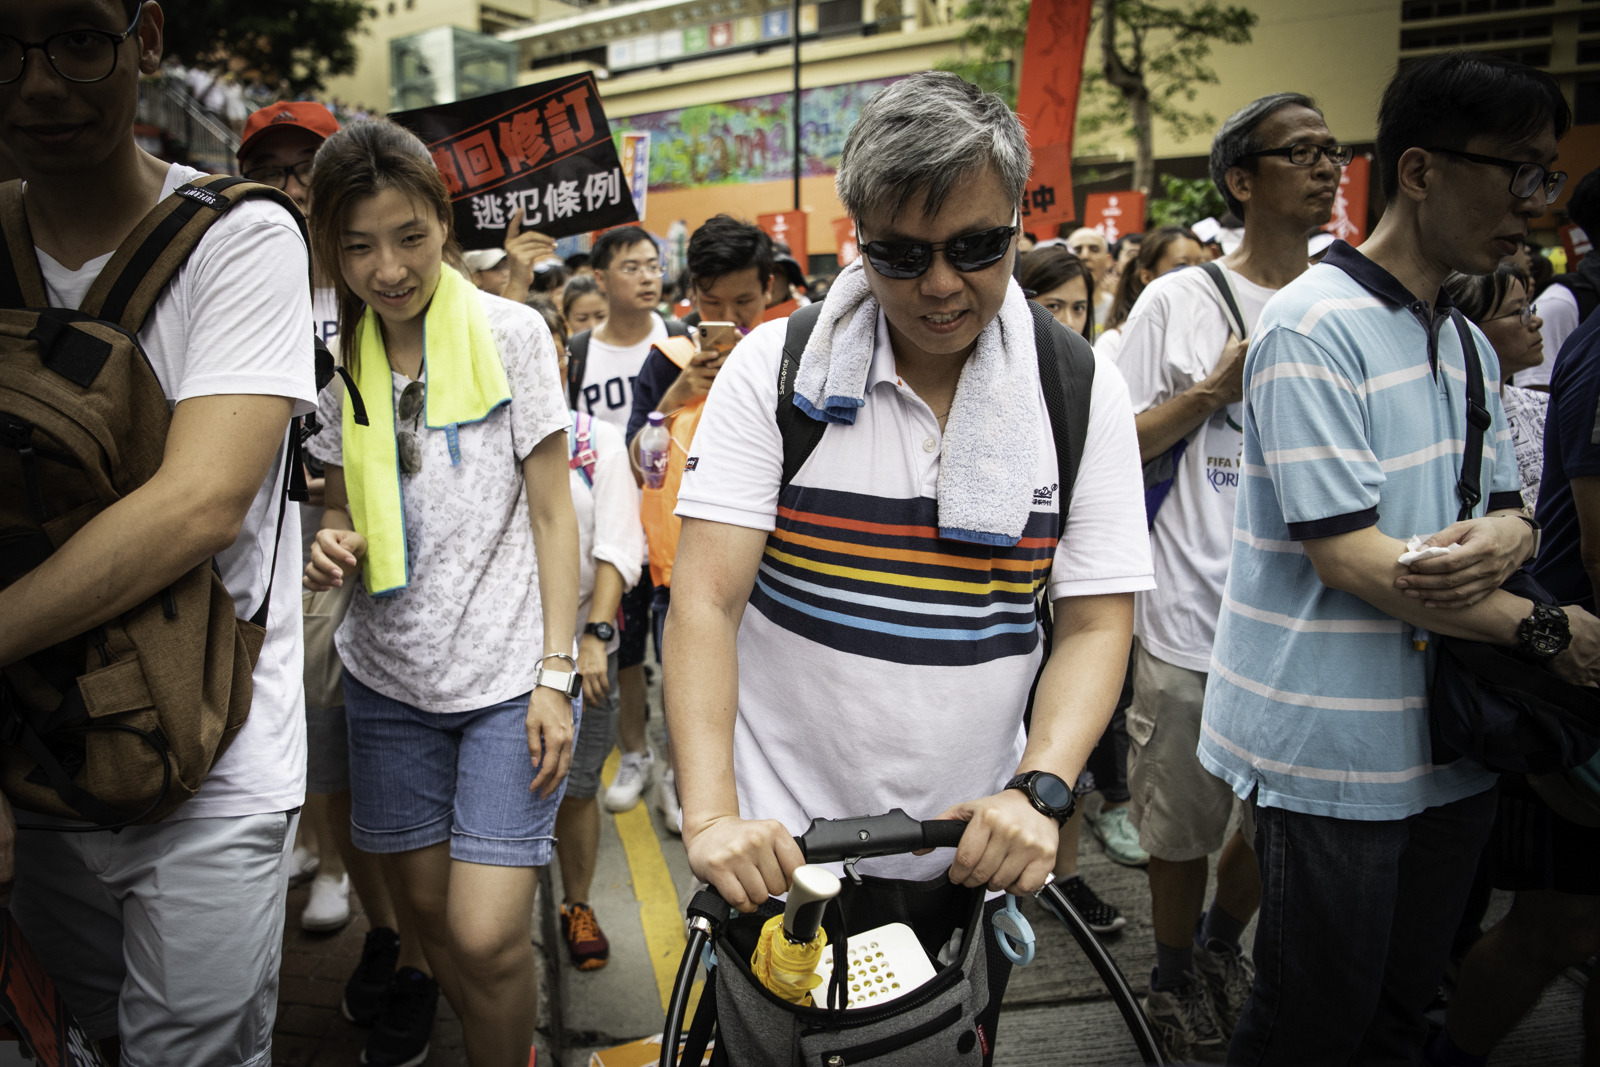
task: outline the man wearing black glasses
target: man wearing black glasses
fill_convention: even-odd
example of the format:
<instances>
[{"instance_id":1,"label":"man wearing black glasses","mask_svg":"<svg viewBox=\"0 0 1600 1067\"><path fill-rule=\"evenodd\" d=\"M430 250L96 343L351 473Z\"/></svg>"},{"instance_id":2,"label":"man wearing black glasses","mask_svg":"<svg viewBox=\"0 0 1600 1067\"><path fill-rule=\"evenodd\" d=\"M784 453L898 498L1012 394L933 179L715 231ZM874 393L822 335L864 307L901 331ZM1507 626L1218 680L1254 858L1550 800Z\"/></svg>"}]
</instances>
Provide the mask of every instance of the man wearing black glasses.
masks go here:
<instances>
[{"instance_id":1,"label":"man wearing black glasses","mask_svg":"<svg viewBox=\"0 0 1600 1067\"><path fill-rule=\"evenodd\" d=\"M826 427L808 459L787 479L777 411L785 322L761 325L732 352L707 400L678 500L683 523L665 639L665 680L690 866L743 912L784 891L801 858L792 838L812 820L904 809L914 818L968 821L959 850L863 862L862 871L1022 892L1039 890L1052 871L1061 823L1072 814L1071 788L1118 700L1130 636L1133 592L1151 587L1132 416L1124 383L1108 363L1095 370L1085 450L1069 500L1064 500L1037 365L1032 314L1013 279L1019 197L1031 165L1022 127L1004 103L951 75L931 72L911 76L876 95L848 136L836 182L864 255L831 285L795 377L794 407ZM1055 606L1055 641L1025 733L1022 716L1042 653L1033 600L1042 589Z\"/></svg>"},{"instance_id":2,"label":"man wearing black glasses","mask_svg":"<svg viewBox=\"0 0 1600 1067\"><path fill-rule=\"evenodd\" d=\"M132 609L195 568L213 561L241 617L271 603L247 721L194 796L160 823L84 834L25 828L15 835L15 887L0 885L0 893L90 1038L122 1042L122 1063L258 1065L270 1059L288 856L306 777L300 601L294 558L300 535L298 511L289 507L275 539L288 422L315 404L307 248L288 207L251 198L216 220L155 303L137 337L173 409L161 468L147 481L96 517L28 575L0 591L0 664L10 664ZM138 148L133 131L139 77L159 71L164 17L157 3L117 0L31 0L0 5L0 140L26 182L23 205L51 306L77 309L118 246L156 205L199 172L160 161ZM0 881L12 880L13 815L0 800Z\"/></svg>"},{"instance_id":3,"label":"man wearing black glasses","mask_svg":"<svg viewBox=\"0 0 1600 1067\"><path fill-rule=\"evenodd\" d=\"M1506 646L1577 684L1593 682L1599 623L1583 609L1539 607L1498 587L1539 549L1539 526L1521 516L1520 479L1499 395L1490 387L1476 480L1462 480L1469 439L1468 380L1497 381L1498 365L1488 338L1453 310L1442 283L1450 271L1486 275L1517 248L1565 180L1553 163L1572 116L1556 82L1545 73L1485 54L1455 53L1420 59L1401 68L1382 96L1376 145L1386 212L1360 251L1336 241L1322 262L1280 290L1262 313L1244 368L1244 451L1232 559L1206 691L1200 761L1253 803L1262 892L1254 950L1256 978L1226 1060L1236 1064L1416 1063L1428 1030L1423 1012L1434 995L1496 807L1493 773L1429 741L1430 682L1440 634ZM1442 552L1408 555L1412 537Z\"/></svg>"}]
</instances>

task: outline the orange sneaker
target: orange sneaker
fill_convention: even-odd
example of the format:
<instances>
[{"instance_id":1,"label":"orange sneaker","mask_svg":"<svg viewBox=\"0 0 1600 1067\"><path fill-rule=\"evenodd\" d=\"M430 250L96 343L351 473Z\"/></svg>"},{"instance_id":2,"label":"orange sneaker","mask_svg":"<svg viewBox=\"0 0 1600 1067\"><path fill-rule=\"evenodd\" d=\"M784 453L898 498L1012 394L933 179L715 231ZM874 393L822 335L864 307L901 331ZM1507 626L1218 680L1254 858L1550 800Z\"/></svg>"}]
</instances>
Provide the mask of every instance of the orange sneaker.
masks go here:
<instances>
[{"instance_id":1,"label":"orange sneaker","mask_svg":"<svg viewBox=\"0 0 1600 1067\"><path fill-rule=\"evenodd\" d=\"M569 905L563 904L561 910L561 926L574 968L581 970L595 970L605 966L609 958L609 942L601 930L591 907L583 903Z\"/></svg>"}]
</instances>

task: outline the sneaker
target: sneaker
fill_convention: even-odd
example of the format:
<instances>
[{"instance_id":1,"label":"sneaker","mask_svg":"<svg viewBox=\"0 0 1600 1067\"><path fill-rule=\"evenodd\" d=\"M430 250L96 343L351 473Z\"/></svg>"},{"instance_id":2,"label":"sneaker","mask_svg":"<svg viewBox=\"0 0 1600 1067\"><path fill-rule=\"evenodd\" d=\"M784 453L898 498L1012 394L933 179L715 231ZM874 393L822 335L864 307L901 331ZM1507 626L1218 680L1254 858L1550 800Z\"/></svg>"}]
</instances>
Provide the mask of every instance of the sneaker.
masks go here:
<instances>
[{"instance_id":1,"label":"sneaker","mask_svg":"<svg viewBox=\"0 0 1600 1067\"><path fill-rule=\"evenodd\" d=\"M313 879L321 865L319 855L297 844L293 849L289 869L289 886L293 888Z\"/></svg>"},{"instance_id":2,"label":"sneaker","mask_svg":"<svg viewBox=\"0 0 1600 1067\"><path fill-rule=\"evenodd\" d=\"M579 970L596 970L605 966L609 957L609 942L601 930L590 906L584 903L570 905L562 904L560 915L561 928L574 967Z\"/></svg>"},{"instance_id":3,"label":"sneaker","mask_svg":"<svg viewBox=\"0 0 1600 1067\"><path fill-rule=\"evenodd\" d=\"M396 932L388 928L378 927L369 931L365 938L361 959L356 969L346 983L341 1012L347 1020L359 1027L372 1027L383 1009L394 977L400 950L400 939Z\"/></svg>"},{"instance_id":4,"label":"sneaker","mask_svg":"<svg viewBox=\"0 0 1600 1067\"><path fill-rule=\"evenodd\" d=\"M682 832L682 814L675 783L675 772L669 767L660 778L657 799L657 804L667 829L672 833L681 836Z\"/></svg>"},{"instance_id":5,"label":"sneaker","mask_svg":"<svg viewBox=\"0 0 1600 1067\"><path fill-rule=\"evenodd\" d=\"M1128 807L1124 805L1108 810L1103 810L1100 815L1086 818L1095 837L1102 843L1106 855L1115 862L1125 866L1141 867L1147 865L1150 857L1139 845L1137 829L1133 827L1129 818Z\"/></svg>"},{"instance_id":6,"label":"sneaker","mask_svg":"<svg viewBox=\"0 0 1600 1067\"><path fill-rule=\"evenodd\" d=\"M438 1005L439 988L434 979L413 968L405 967L395 973L388 994L387 1002L360 1057L360 1062L371 1067L417 1067L427 1058L430 1038Z\"/></svg>"},{"instance_id":7,"label":"sneaker","mask_svg":"<svg viewBox=\"0 0 1600 1067\"><path fill-rule=\"evenodd\" d=\"M341 929L350 922L352 915L349 899L350 885L348 874L343 874L337 880L327 875L320 875L312 881L309 901L301 916L302 929L313 932L329 932Z\"/></svg>"},{"instance_id":8,"label":"sneaker","mask_svg":"<svg viewBox=\"0 0 1600 1067\"><path fill-rule=\"evenodd\" d=\"M1158 990L1154 987L1155 972L1152 968L1151 988L1141 1005L1167 1060L1173 1063L1225 1063L1229 1040L1223 1035L1204 984L1192 975L1186 984L1172 989Z\"/></svg>"},{"instance_id":9,"label":"sneaker","mask_svg":"<svg viewBox=\"0 0 1600 1067\"><path fill-rule=\"evenodd\" d=\"M649 783L654 766L655 756L651 748L642 753L623 752L615 779L605 793L605 806L610 812L621 812L631 810L638 802L644 790Z\"/></svg>"},{"instance_id":10,"label":"sneaker","mask_svg":"<svg viewBox=\"0 0 1600 1067\"><path fill-rule=\"evenodd\" d=\"M1087 884L1079 874L1056 883L1068 900L1084 919L1092 931L1098 934L1108 934L1123 928L1128 922L1118 909L1100 899Z\"/></svg>"},{"instance_id":11,"label":"sneaker","mask_svg":"<svg viewBox=\"0 0 1600 1067\"><path fill-rule=\"evenodd\" d=\"M1212 937L1203 947L1196 946L1194 954L1195 968L1207 992L1224 1037L1230 1039L1252 987L1255 970L1253 964L1240 947Z\"/></svg>"}]
</instances>

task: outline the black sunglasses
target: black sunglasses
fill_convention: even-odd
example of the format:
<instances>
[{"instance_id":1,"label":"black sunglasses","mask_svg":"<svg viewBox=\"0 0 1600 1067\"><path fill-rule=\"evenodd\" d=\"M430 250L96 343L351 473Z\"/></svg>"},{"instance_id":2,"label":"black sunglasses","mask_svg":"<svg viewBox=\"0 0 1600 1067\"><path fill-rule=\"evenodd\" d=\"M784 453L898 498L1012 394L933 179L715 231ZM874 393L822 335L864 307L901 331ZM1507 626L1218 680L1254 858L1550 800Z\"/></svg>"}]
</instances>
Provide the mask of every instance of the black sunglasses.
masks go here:
<instances>
[{"instance_id":1,"label":"black sunglasses","mask_svg":"<svg viewBox=\"0 0 1600 1067\"><path fill-rule=\"evenodd\" d=\"M1545 204L1551 204L1557 199L1565 185L1568 177L1567 173L1559 171L1548 171L1543 166L1533 163L1508 160L1441 147L1424 147L1424 151L1444 153L1479 164L1500 167L1511 171L1513 175L1508 191L1519 200L1531 198L1542 186Z\"/></svg>"},{"instance_id":2,"label":"black sunglasses","mask_svg":"<svg viewBox=\"0 0 1600 1067\"><path fill-rule=\"evenodd\" d=\"M993 266L1005 256L1018 226L1008 225L959 236L946 242L934 243L912 240L860 242L862 253L876 272L885 277L900 280L917 278L926 273L932 265L935 251L941 250L954 269L963 273L977 272Z\"/></svg>"},{"instance_id":3,"label":"black sunglasses","mask_svg":"<svg viewBox=\"0 0 1600 1067\"><path fill-rule=\"evenodd\" d=\"M0 85L13 83L23 76L30 50L39 49L60 77L71 82L83 84L99 82L111 76L116 67L120 45L134 33L142 14L142 3L126 30L120 34L94 29L74 29L51 35L41 42L28 42L6 35L0 35Z\"/></svg>"},{"instance_id":4,"label":"black sunglasses","mask_svg":"<svg viewBox=\"0 0 1600 1067\"><path fill-rule=\"evenodd\" d=\"M1315 165L1321 156L1325 156L1332 164L1342 167L1347 165L1353 160L1354 148L1347 145L1329 145L1310 143L1297 143L1278 148L1245 153L1240 159L1267 156L1279 156L1288 158L1292 165L1307 167Z\"/></svg>"}]
</instances>

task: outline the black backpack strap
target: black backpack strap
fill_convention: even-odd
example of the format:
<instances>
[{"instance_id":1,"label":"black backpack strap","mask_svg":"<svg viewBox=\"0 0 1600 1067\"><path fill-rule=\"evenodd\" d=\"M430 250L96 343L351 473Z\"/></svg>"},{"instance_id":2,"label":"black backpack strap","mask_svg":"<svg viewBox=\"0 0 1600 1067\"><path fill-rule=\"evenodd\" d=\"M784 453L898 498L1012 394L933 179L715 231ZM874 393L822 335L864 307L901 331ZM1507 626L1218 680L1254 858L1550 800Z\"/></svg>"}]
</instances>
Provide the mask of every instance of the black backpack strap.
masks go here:
<instances>
[{"instance_id":1,"label":"black backpack strap","mask_svg":"<svg viewBox=\"0 0 1600 1067\"><path fill-rule=\"evenodd\" d=\"M1212 281L1220 294L1226 309L1229 320L1229 325L1235 337L1242 340L1248 338L1248 331L1231 285L1222 268L1216 262L1207 262L1199 265Z\"/></svg>"},{"instance_id":2,"label":"black backpack strap","mask_svg":"<svg viewBox=\"0 0 1600 1067\"><path fill-rule=\"evenodd\" d=\"M818 302L799 309L787 319L787 329L778 375L778 396L775 415L783 444L783 466L779 492L789 484L815 449L827 427L826 423L812 418L794 405L795 382L805 348L822 310L822 304Z\"/></svg>"},{"instance_id":3,"label":"black backpack strap","mask_svg":"<svg viewBox=\"0 0 1600 1067\"><path fill-rule=\"evenodd\" d=\"M1472 517L1473 510L1482 499L1480 479L1484 437L1492 422L1492 417L1485 403L1485 388L1482 367L1469 324L1459 310L1451 309L1450 314L1462 344L1466 380L1466 424L1462 464L1457 490L1461 503L1457 521L1463 521Z\"/></svg>"},{"instance_id":4,"label":"black backpack strap","mask_svg":"<svg viewBox=\"0 0 1600 1067\"><path fill-rule=\"evenodd\" d=\"M671 316L661 316L663 320L668 336L688 336L689 332L688 327L683 321Z\"/></svg>"},{"instance_id":5,"label":"black backpack strap","mask_svg":"<svg viewBox=\"0 0 1600 1067\"><path fill-rule=\"evenodd\" d=\"M40 273L24 205L22 181L18 179L0 185L0 232L5 242L6 254L0 256L0 309L45 308L48 304L44 282Z\"/></svg>"},{"instance_id":6,"label":"black backpack strap","mask_svg":"<svg viewBox=\"0 0 1600 1067\"><path fill-rule=\"evenodd\" d=\"M1086 441L1095 369L1094 351L1081 336L1065 328L1040 304L1030 301L1029 306L1034 318L1036 347L1041 385L1050 419L1057 457L1059 486L1057 501L1063 531Z\"/></svg>"},{"instance_id":7,"label":"black backpack strap","mask_svg":"<svg viewBox=\"0 0 1600 1067\"><path fill-rule=\"evenodd\" d=\"M567 387L569 406L572 410L577 410L586 368L586 362L591 331L586 330L573 335L568 341L568 378Z\"/></svg>"}]
</instances>

